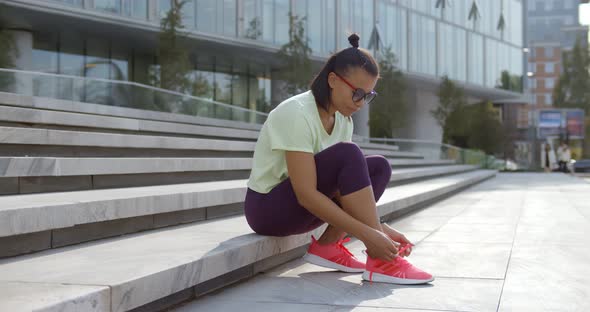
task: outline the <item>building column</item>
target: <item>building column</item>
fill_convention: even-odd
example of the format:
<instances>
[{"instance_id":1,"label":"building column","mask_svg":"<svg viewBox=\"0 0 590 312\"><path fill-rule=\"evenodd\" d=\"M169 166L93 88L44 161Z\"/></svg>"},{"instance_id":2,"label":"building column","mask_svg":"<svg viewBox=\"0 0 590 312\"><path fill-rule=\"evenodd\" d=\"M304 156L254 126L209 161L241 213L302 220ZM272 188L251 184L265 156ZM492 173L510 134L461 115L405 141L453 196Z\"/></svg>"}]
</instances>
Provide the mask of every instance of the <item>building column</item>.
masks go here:
<instances>
[{"instance_id":1,"label":"building column","mask_svg":"<svg viewBox=\"0 0 590 312\"><path fill-rule=\"evenodd\" d=\"M23 70L32 70L32 64L33 36L31 30L21 29L12 29L8 31L12 35L15 45L15 51L13 51L13 62L16 69ZM16 74L15 92L19 94L32 95L32 76L28 74L21 74Z\"/></svg>"},{"instance_id":2,"label":"building column","mask_svg":"<svg viewBox=\"0 0 590 312\"><path fill-rule=\"evenodd\" d=\"M354 124L354 134L357 135L365 137L369 137L370 135L369 120L369 105L364 105L362 109L358 111L352 116Z\"/></svg>"}]
</instances>

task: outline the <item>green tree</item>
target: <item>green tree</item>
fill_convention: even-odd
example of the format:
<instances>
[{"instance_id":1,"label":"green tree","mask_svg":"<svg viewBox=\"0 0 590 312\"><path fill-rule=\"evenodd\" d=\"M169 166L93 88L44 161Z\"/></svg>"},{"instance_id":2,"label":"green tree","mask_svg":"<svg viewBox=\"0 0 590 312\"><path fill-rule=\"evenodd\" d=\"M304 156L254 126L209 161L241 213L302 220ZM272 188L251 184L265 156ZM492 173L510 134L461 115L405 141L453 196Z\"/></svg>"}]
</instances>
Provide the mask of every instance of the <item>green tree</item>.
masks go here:
<instances>
[{"instance_id":1,"label":"green tree","mask_svg":"<svg viewBox=\"0 0 590 312\"><path fill-rule=\"evenodd\" d=\"M503 151L506 143L505 129L499 119L498 111L494 108L492 103L488 101L468 106L467 110L468 124L468 131L467 135L469 148L481 150L488 154L495 154Z\"/></svg>"},{"instance_id":2,"label":"green tree","mask_svg":"<svg viewBox=\"0 0 590 312\"><path fill-rule=\"evenodd\" d=\"M190 82L188 75L191 70L191 65L188 51L183 45L181 40L185 35L183 32L184 27L182 24L182 7L186 4L186 0L172 0L170 9L161 21L161 30L159 35L158 56L160 68L159 72L158 83L161 88L181 92L187 92L190 86Z\"/></svg>"},{"instance_id":3,"label":"green tree","mask_svg":"<svg viewBox=\"0 0 590 312\"><path fill-rule=\"evenodd\" d=\"M186 4L186 0L171 0L171 5L170 9L160 21L160 32L158 35L158 47L157 51L158 61L158 65L150 68L150 83L155 86L169 90L184 93L189 93L192 86L189 78L189 74L192 68L189 58L189 54L182 42L184 35L182 21L182 8ZM148 109L173 112L180 111L188 114L192 113L195 109L185 106L195 105L190 103L183 103L183 99L176 96L160 93L153 94L148 93L148 97L153 95L153 100L143 101L135 104Z\"/></svg>"},{"instance_id":4,"label":"green tree","mask_svg":"<svg viewBox=\"0 0 590 312\"><path fill-rule=\"evenodd\" d=\"M373 137L394 137L396 130L402 128L405 124L405 119L407 108L407 101L405 95L406 87L406 83L402 72L396 67L397 61L396 57L391 48L387 48L381 55L379 60L380 72L380 78L376 88L379 95L370 105L370 132Z\"/></svg>"},{"instance_id":5,"label":"green tree","mask_svg":"<svg viewBox=\"0 0 590 312\"><path fill-rule=\"evenodd\" d=\"M586 114L590 113L590 59L588 48L582 45L579 38L570 52L564 52L562 55L562 63L563 69L553 93L553 101L555 106L560 107L585 109Z\"/></svg>"},{"instance_id":6,"label":"green tree","mask_svg":"<svg viewBox=\"0 0 590 312\"><path fill-rule=\"evenodd\" d=\"M443 76L439 89L437 93L439 100L439 104L431 113L443 130L443 142L447 143L451 143L451 136L457 136L457 138L462 135L464 128L464 118L462 118L466 104L466 98L462 89L456 86L454 82L447 76Z\"/></svg>"},{"instance_id":7,"label":"green tree","mask_svg":"<svg viewBox=\"0 0 590 312\"><path fill-rule=\"evenodd\" d=\"M498 117L498 112L493 106L491 102L485 102L468 105L463 90L455 84L452 80L445 76L442 80L438 93L439 101L439 106L431 112L443 130L443 142L465 148L478 149L490 154L498 153L503 150L504 142L505 137L503 127Z\"/></svg>"},{"instance_id":8,"label":"green tree","mask_svg":"<svg viewBox=\"0 0 590 312\"><path fill-rule=\"evenodd\" d=\"M501 74L500 82L499 83L496 87L501 89L518 92L522 92L523 91L522 84L522 76L516 75L510 75L510 74L507 70L503 70Z\"/></svg>"},{"instance_id":9,"label":"green tree","mask_svg":"<svg viewBox=\"0 0 590 312\"><path fill-rule=\"evenodd\" d=\"M245 33L244 37L249 39L256 40L260 38L262 35L260 18L256 17L251 20L250 19L249 25Z\"/></svg>"},{"instance_id":10,"label":"green tree","mask_svg":"<svg viewBox=\"0 0 590 312\"><path fill-rule=\"evenodd\" d=\"M590 56L588 48L583 44L579 37L571 51L562 53L562 64L563 68L558 81L553 92L553 100L554 106L564 108L579 108L585 111L586 116L590 116ZM586 135L584 141L584 157L590 157L590 136ZM590 129L590 124L587 120L586 125L586 129Z\"/></svg>"},{"instance_id":11,"label":"green tree","mask_svg":"<svg viewBox=\"0 0 590 312\"><path fill-rule=\"evenodd\" d=\"M289 13L289 41L283 45L278 53L282 66L278 74L279 79L285 83L283 90L288 97L308 90L311 76L312 78L313 68L310 58L312 51L309 45L309 41L305 33L304 25L306 18L301 18L293 14Z\"/></svg>"}]
</instances>

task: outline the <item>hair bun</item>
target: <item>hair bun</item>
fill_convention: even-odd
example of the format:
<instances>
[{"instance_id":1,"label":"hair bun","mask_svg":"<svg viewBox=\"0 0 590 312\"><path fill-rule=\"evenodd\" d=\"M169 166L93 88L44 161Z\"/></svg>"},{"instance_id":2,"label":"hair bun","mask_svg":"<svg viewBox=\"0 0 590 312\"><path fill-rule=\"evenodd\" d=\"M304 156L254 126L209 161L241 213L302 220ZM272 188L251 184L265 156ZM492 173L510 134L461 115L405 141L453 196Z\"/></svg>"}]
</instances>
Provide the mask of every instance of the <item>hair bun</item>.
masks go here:
<instances>
[{"instance_id":1,"label":"hair bun","mask_svg":"<svg viewBox=\"0 0 590 312\"><path fill-rule=\"evenodd\" d=\"M359 47L359 43L360 37L355 33L351 35L348 38L349 43L355 48L357 48Z\"/></svg>"}]
</instances>

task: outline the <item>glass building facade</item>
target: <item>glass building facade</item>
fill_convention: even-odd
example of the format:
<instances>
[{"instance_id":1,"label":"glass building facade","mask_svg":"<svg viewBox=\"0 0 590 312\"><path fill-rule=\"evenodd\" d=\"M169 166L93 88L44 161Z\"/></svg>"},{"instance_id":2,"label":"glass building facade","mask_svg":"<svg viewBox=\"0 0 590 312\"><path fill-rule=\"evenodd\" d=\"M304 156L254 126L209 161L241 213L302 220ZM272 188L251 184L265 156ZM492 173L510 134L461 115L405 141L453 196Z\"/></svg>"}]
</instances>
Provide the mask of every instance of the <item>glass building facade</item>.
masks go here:
<instances>
[{"instance_id":1,"label":"glass building facade","mask_svg":"<svg viewBox=\"0 0 590 312\"><path fill-rule=\"evenodd\" d=\"M436 7L437 0L188 0L183 8L183 24L187 33L196 39L201 34L223 40L260 44L271 49L277 49L289 40L289 13L304 18L304 27L315 58L324 59L337 50L348 47L347 36L353 32L360 33L362 46L367 47L374 24L378 25L384 45L391 48L398 60L398 66L403 72L436 77L446 75L455 80L480 87L494 88L498 85L502 72L507 71L513 75L522 75L522 4L520 0L477 1L480 15L476 21L468 17L474 0L454 0L444 9ZM120 37L84 33L57 29L33 29L33 63L30 70L53 73L119 80L126 80L149 84L158 62L156 49L127 45ZM265 61L258 62L224 55L204 49L191 49L193 88L191 92L195 95L234 105L265 111L270 109L272 74L275 69ZM170 7L170 0L44 0L64 10L72 9L111 16L150 25L154 32ZM48 93L59 92L58 87L39 83L35 87ZM505 28L497 27L501 16L505 19Z\"/></svg>"}]
</instances>

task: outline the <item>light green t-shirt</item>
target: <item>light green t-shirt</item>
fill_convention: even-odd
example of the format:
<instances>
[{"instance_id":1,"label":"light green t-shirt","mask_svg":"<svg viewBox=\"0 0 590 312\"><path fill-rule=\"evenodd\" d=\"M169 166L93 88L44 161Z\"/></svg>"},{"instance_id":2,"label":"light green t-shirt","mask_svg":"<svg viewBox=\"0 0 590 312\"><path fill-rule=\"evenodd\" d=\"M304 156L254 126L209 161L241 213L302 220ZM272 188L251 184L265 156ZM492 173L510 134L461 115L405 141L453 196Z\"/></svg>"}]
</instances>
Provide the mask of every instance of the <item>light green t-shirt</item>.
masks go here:
<instances>
[{"instance_id":1,"label":"light green t-shirt","mask_svg":"<svg viewBox=\"0 0 590 312\"><path fill-rule=\"evenodd\" d=\"M262 128L255 148L252 171L248 183L248 187L256 192L265 194L269 192L278 184L289 177L285 157L285 151L298 151L316 154L334 144L341 142L348 142L352 141L353 125L352 120L336 111L335 116L335 123L332 133L328 134L322 124L314 96L310 90L285 100L272 110Z\"/></svg>"}]
</instances>

